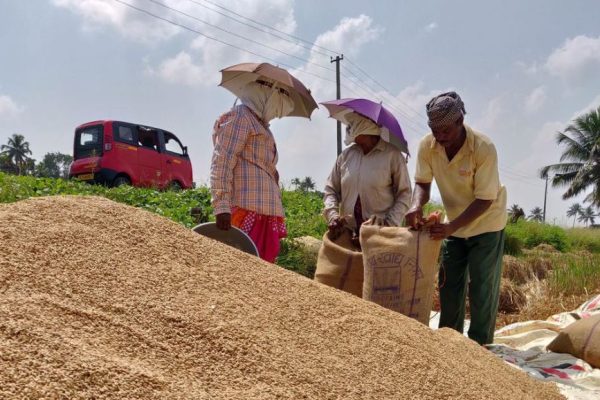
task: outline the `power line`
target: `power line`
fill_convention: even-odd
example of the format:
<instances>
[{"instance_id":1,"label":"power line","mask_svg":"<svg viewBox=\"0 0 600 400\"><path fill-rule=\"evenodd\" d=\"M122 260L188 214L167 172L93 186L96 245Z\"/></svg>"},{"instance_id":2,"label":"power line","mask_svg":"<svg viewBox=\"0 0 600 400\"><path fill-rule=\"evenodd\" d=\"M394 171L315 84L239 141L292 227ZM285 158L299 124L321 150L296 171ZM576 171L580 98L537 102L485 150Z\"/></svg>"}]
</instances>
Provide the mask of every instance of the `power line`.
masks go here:
<instances>
[{"instance_id":1,"label":"power line","mask_svg":"<svg viewBox=\"0 0 600 400\"><path fill-rule=\"evenodd\" d=\"M529 185L542 187L543 186L541 183L537 182L528 181L524 179L517 176L513 175L512 174L501 167L499 167L499 172L506 178L511 181Z\"/></svg>"},{"instance_id":2,"label":"power line","mask_svg":"<svg viewBox=\"0 0 600 400\"><path fill-rule=\"evenodd\" d=\"M228 8L208 0L203 0L204 3L208 3L246 20L254 23L292 38L303 43L310 44L312 48L306 46L282 37L271 32L246 23L205 5L195 0L188 0L188 1L224 16L244 25L287 41L323 55L329 55L322 52L316 51L315 48L321 48L332 53L340 54L340 52L323 47L299 37L280 30L262 22L244 16ZM406 103L390 94L385 87L354 62L349 62L359 70L370 80L374 82L383 89L388 98L387 102L390 102L389 98L394 99L391 103L392 107L395 102L402 103L406 107L413 111L416 115L423 117L423 115ZM408 113L399 106L395 110L419 128L412 127L417 131L430 129L419 122L415 122ZM249 40L253 42L305 62L333 72L333 69L325 67L319 64L281 51L257 42ZM346 70L357 78L356 84L365 90L364 85L357 83L362 80L349 68L344 67ZM369 87L365 92L375 94L375 98L381 98ZM216 28L239 37L241 36L226 30L219 27ZM168 8L181 13L192 18L198 19L168 6ZM355 92L347 86L342 84L343 87L353 92ZM156 0L147 0L159 4ZM206 21L200 20L202 22L206 23Z\"/></svg>"},{"instance_id":3,"label":"power line","mask_svg":"<svg viewBox=\"0 0 600 400\"><path fill-rule=\"evenodd\" d=\"M246 17L226 7L220 5L212 1L206 0L201 0L205 3L208 3L246 20L266 28L280 33L303 43L311 45L313 47L309 47L293 41L288 40L278 35L273 34L272 32L261 29L232 17L231 16L213 9L195 0L187 0L190 2L218 13L237 22L258 30L272 35L279 38L301 46L304 48L322 55L330 55L326 53L316 51L315 48L319 48L328 51L337 55L341 54L341 52L320 46L315 43L280 30L274 27L251 18ZM355 62L348 60L352 65L370 80L374 82L378 86L383 89L388 96L393 98L420 117L425 118L420 112L401 100L396 98L388 92L387 88L369 74ZM355 76L357 75L349 68L343 67ZM429 130L428 126L425 130ZM406 116L408 114L402 113Z\"/></svg>"},{"instance_id":4,"label":"power line","mask_svg":"<svg viewBox=\"0 0 600 400\"><path fill-rule=\"evenodd\" d=\"M385 103L385 104L390 110L394 111L403 117L401 125L417 132L421 132L424 130L428 130L427 128L423 128L421 124L417 121L415 121L412 117L399 107L395 105L393 101L385 100L385 97L381 96L377 93L371 88L365 85L359 80L353 79L345 76L352 81L361 89L367 93L369 97L373 98L374 100L378 100Z\"/></svg>"},{"instance_id":5,"label":"power line","mask_svg":"<svg viewBox=\"0 0 600 400\"><path fill-rule=\"evenodd\" d=\"M427 131L430 129L425 127L425 125L415 120L407 113L398 106L395 105L395 98L394 98L386 92L383 94L388 94L388 99L386 103L387 106L400 114L412 125L411 128L417 131ZM355 77L355 79L345 76L356 83L355 84L375 98L375 99L383 102L385 98L374 91L371 87L367 85L362 83L359 77L350 70L346 70Z\"/></svg>"},{"instance_id":6,"label":"power line","mask_svg":"<svg viewBox=\"0 0 600 400\"><path fill-rule=\"evenodd\" d=\"M302 47L302 48L328 57L332 54L319 51L315 49L316 44L302 39L298 39L292 40L288 37L283 36L275 33L269 30L262 28L256 26L243 21L225 13L210 7L197 1L193 0L187 0L190 2L204 8L230 19L240 24L270 35L277 38ZM257 22L253 22L256 24L260 24L265 26L272 30L276 30L276 29L267 25ZM234 12L224 7L220 7L227 10L232 13ZM291 36L295 38L294 36L283 32L284 35ZM250 18L239 16L242 18L248 19ZM308 43L312 46L307 45L303 43Z\"/></svg>"},{"instance_id":7,"label":"power line","mask_svg":"<svg viewBox=\"0 0 600 400\"><path fill-rule=\"evenodd\" d=\"M156 0L146 0L152 3L156 4L162 7L190 18L226 33L227 33L233 36L250 42L264 47L270 50L278 52L285 55L296 59L332 72L334 71L333 69L311 61L307 59L291 54L271 46L236 33L225 29L189 14L185 12L169 6Z\"/></svg>"},{"instance_id":8,"label":"power line","mask_svg":"<svg viewBox=\"0 0 600 400\"><path fill-rule=\"evenodd\" d=\"M228 46L255 56L260 57L286 67L296 69L296 67L258 53L206 34L181 23L162 17L147 10L128 3L121 0L113 0L123 5L158 19L202 36L206 38ZM308 64L315 65L326 70L333 71L333 69L329 68L300 57L288 53L279 49L272 47L217 26L180 10L174 8L155 0L146 0L148 1L183 15L242 39L246 40L290 57L295 58ZM387 106L404 116L410 128L418 132L423 125L413 120L410 115L392 102L387 104ZM236 15L289 36L318 47L318 45L278 30L265 24L259 22L243 16L217 4L206 0L204 1L231 12ZM382 99L374 90L369 87L365 88L365 84L361 84L361 79L351 70L347 69L350 73L356 77L355 83L363 90L381 101ZM311 72L299 69L298 72L306 74L328 82L335 83L333 80ZM385 94L397 101L381 84L369 76L363 69L352 63L358 68L367 76L383 88ZM354 90L346 85L342 84L344 88L356 94ZM187 0L196 4L198 3L193 0ZM333 52L332 50L324 48L325 50Z\"/></svg>"},{"instance_id":9,"label":"power line","mask_svg":"<svg viewBox=\"0 0 600 400\"><path fill-rule=\"evenodd\" d=\"M385 91L387 92L387 91L386 87L381 84L381 83L371 76L362 68L357 64L350 59L346 60L369 79L373 81L374 83ZM415 113L423 118L427 118L417 110L416 110L408 104L398 99L399 102L403 103L406 107L410 109Z\"/></svg>"},{"instance_id":10,"label":"power line","mask_svg":"<svg viewBox=\"0 0 600 400\"><path fill-rule=\"evenodd\" d=\"M540 178L536 176L526 175L523 174L519 171L512 168L504 165L501 167L508 171L514 175L521 177L525 179L539 180Z\"/></svg>"},{"instance_id":11,"label":"power line","mask_svg":"<svg viewBox=\"0 0 600 400\"><path fill-rule=\"evenodd\" d=\"M243 52L259 57L272 62L277 65L281 65L293 69L297 69L294 66L281 62L277 60L252 51L227 42L217 38L213 37L180 23L168 19L155 14L151 12L120 0L114 0L114 1L137 11L141 12L150 16L179 27L202 36L206 38L236 49ZM298 72L313 76L322 80L335 83L336 82L332 80L311 72L299 69Z\"/></svg>"},{"instance_id":12,"label":"power line","mask_svg":"<svg viewBox=\"0 0 600 400\"><path fill-rule=\"evenodd\" d=\"M280 30L267 24L261 22L248 17L246 17L236 12L217 3L207 0L202 0L206 3L208 3L246 20L252 22L256 24L272 30L305 43L329 52L340 56L341 52L329 49L325 47L316 44L299 37ZM193 1L189 0L187 1Z\"/></svg>"}]
</instances>

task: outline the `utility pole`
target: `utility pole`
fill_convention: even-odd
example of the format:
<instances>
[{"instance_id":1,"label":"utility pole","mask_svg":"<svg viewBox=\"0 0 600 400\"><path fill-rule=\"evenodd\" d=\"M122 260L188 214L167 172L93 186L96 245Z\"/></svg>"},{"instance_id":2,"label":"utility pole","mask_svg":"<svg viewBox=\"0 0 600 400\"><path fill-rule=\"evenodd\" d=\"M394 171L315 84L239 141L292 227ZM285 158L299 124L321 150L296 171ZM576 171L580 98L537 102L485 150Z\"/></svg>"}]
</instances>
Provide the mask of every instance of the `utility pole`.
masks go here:
<instances>
[{"instance_id":1,"label":"utility pole","mask_svg":"<svg viewBox=\"0 0 600 400\"><path fill-rule=\"evenodd\" d=\"M546 220L546 208L547 198L548 180L548 175L546 175L545 182L545 193L544 198L543 217L543 221L545 224Z\"/></svg>"},{"instance_id":2,"label":"utility pole","mask_svg":"<svg viewBox=\"0 0 600 400\"><path fill-rule=\"evenodd\" d=\"M344 59L343 54L340 55L335 57L336 58L331 57L331 63L336 63L336 99L341 99L340 66L340 61ZM338 157L341 154L342 150L341 127L341 122L337 120L337 153Z\"/></svg>"}]
</instances>

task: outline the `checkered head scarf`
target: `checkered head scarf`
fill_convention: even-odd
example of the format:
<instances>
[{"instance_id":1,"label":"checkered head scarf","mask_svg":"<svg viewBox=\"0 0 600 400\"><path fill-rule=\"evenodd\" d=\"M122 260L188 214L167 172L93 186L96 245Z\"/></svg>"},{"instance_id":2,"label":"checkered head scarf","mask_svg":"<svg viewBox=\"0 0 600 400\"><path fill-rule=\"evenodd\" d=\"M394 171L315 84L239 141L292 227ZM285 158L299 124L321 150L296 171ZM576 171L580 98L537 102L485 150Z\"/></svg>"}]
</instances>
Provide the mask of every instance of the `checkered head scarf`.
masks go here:
<instances>
[{"instance_id":1,"label":"checkered head scarf","mask_svg":"<svg viewBox=\"0 0 600 400\"><path fill-rule=\"evenodd\" d=\"M443 128L455 123L458 119L466 114L464 104L459 95L455 92L448 92L438 95L429 101L426 106L426 110L428 118L428 124L432 129L437 128Z\"/></svg>"}]
</instances>

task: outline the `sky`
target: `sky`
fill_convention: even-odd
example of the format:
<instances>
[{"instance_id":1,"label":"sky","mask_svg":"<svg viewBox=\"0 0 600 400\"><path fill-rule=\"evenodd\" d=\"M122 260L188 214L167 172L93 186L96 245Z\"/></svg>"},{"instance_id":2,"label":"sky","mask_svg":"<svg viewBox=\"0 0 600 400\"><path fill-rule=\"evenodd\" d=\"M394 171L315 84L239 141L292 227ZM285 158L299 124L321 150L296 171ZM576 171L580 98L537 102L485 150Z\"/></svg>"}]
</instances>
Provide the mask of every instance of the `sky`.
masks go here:
<instances>
[{"instance_id":1,"label":"sky","mask_svg":"<svg viewBox=\"0 0 600 400\"><path fill-rule=\"evenodd\" d=\"M46 152L71 153L75 126L98 119L115 119L163 128L175 133L189 149L197 184L208 183L214 120L233 106L236 97L218 85L222 68L241 62L270 62L286 68L311 89L317 102L335 99L335 70L329 59L337 52L345 54L341 64L342 97L364 97L383 102L398 119L410 146L409 171L412 177L418 140L428 133L424 106L430 98L446 90L458 91L466 105L466 123L490 137L497 146L501 179L508 192L508 204L518 204L527 212L544 202L544 181L539 178L539 168L559 161L561 150L555 142L556 132L564 130L575 117L600 105L600 2L592 0L545 0L486 2L471 0L442 1L350 0L0 0L0 144L14 133L23 134L30 143L34 158L40 160ZM336 125L322 106L308 118L286 118L272 122L280 158L278 166L283 184L288 186L293 178L311 176L321 189L336 158ZM563 188L548 188L547 222L565 225L573 224L565 215L567 208L584 197L562 200ZM151 16L122 3L148 11Z\"/></svg>"}]
</instances>

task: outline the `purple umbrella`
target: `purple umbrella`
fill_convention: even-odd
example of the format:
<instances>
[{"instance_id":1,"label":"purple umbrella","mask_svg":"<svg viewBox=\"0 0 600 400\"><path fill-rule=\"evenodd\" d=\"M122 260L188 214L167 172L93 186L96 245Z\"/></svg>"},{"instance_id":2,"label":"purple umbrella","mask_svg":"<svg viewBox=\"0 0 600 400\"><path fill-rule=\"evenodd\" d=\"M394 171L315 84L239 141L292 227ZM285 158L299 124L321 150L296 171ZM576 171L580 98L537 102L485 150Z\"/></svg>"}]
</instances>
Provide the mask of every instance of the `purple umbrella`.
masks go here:
<instances>
[{"instance_id":1,"label":"purple umbrella","mask_svg":"<svg viewBox=\"0 0 600 400\"><path fill-rule=\"evenodd\" d=\"M397 146L404 153L409 154L406 140L398 121L391 112L386 109L381 103L377 103L367 99L359 98L348 98L344 99L330 101L319 103L326 107L330 114L330 117L340 121L345 124L349 124L345 117L353 112L369 119L383 129L382 138L387 141Z\"/></svg>"}]
</instances>

